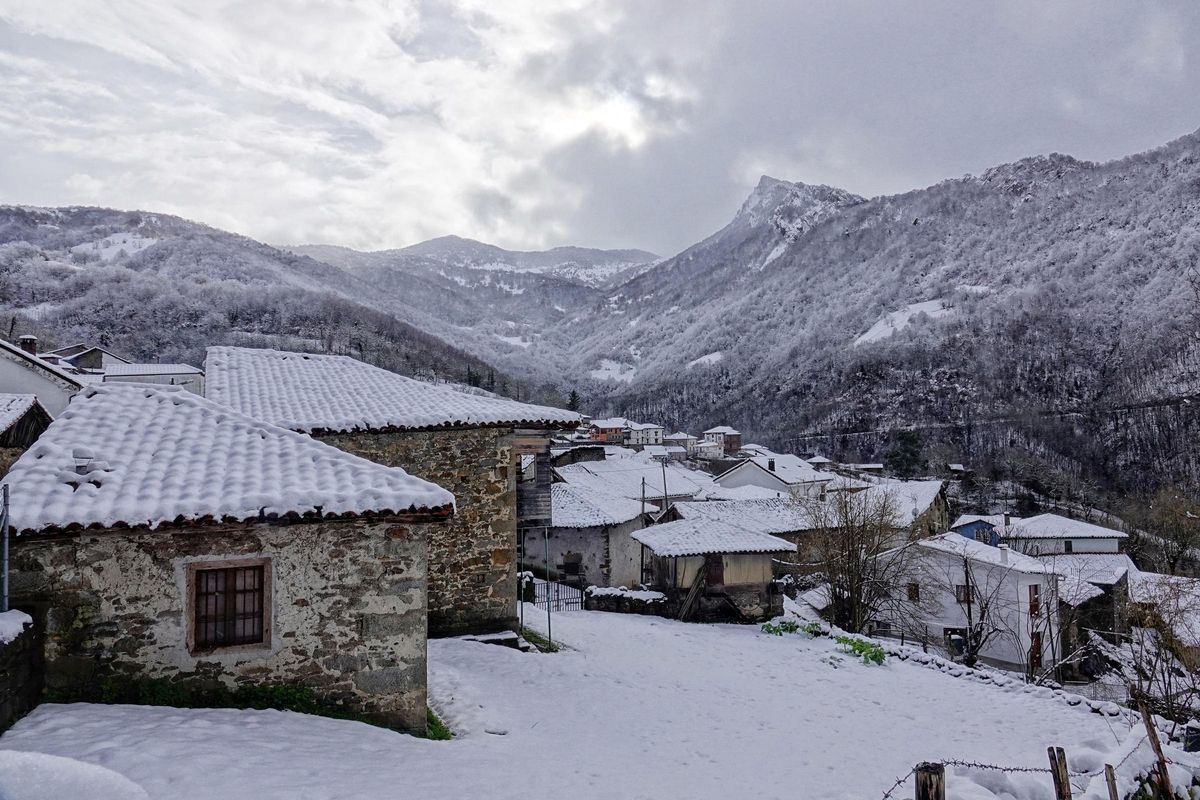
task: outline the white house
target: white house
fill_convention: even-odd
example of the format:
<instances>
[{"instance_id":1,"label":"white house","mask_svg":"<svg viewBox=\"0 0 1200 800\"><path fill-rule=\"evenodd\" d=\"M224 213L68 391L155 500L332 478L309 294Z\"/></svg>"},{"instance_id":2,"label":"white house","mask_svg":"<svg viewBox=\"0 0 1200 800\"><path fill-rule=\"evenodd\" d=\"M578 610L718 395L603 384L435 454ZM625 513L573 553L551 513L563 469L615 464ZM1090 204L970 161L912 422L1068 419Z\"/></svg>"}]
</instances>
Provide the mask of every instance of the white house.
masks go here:
<instances>
[{"instance_id":1,"label":"white house","mask_svg":"<svg viewBox=\"0 0 1200 800\"><path fill-rule=\"evenodd\" d=\"M764 454L754 455L742 461L714 478L719 485L727 489L749 486L754 486L788 494L794 497L819 497L834 478L835 474L818 471L797 456L789 454L776 454L766 450Z\"/></svg>"},{"instance_id":2,"label":"white house","mask_svg":"<svg viewBox=\"0 0 1200 800\"><path fill-rule=\"evenodd\" d=\"M897 600L886 616L892 632L941 640L952 653L962 653L969 638L982 643L978 648L979 659L1004 667L1036 673L1054 665L1059 657L1058 577L1051 565L1003 546L992 546L950 531L890 552L884 556L907 559L893 593Z\"/></svg>"},{"instance_id":3,"label":"white house","mask_svg":"<svg viewBox=\"0 0 1200 800\"><path fill-rule=\"evenodd\" d=\"M711 428L703 432L704 440L718 444L723 452L730 455L735 454L741 447L741 433L730 426L724 425Z\"/></svg>"},{"instance_id":4,"label":"white house","mask_svg":"<svg viewBox=\"0 0 1200 800\"><path fill-rule=\"evenodd\" d=\"M65 410L70 399L84 387L81 381L67 372L40 359L36 354L36 337L22 337L24 346L16 346L0 338L0 393L35 395L43 408L52 416L56 417Z\"/></svg>"},{"instance_id":5,"label":"white house","mask_svg":"<svg viewBox=\"0 0 1200 800\"><path fill-rule=\"evenodd\" d=\"M663 436L663 445L681 447L685 449L688 456L692 455L696 443L700 441L698 437L692 435L682 431L679 431Z\"/></svg>"},{"instance_id":6,"label":"white house","mask_svg":"<svg viewBox=\"0 0 1200 800\"><path fill-rule=\"evenodd\" d=\"M632 421L628 423L627 430L626 444L633 446L662 445L664 428L662 426L651 423L640 423Z\"/></svg>"},{"instance_id":7,"label":"white house","mask_svg":"<svg viewBox=\"0 0 1200 800\"><path fill-rule=\"evenodd\" d=\"M1060 553L1116 553L1120 551L1121 543L1129 537L1120 531L1054 514L1044 514L1024 519L1007 515L965 515L958 518L950 528L961 533L972 531L972 538L981 539L980 533L990 526L1000 541L1006 542L1015 550L1032 555Z\"/></svg>"}]
</instances>

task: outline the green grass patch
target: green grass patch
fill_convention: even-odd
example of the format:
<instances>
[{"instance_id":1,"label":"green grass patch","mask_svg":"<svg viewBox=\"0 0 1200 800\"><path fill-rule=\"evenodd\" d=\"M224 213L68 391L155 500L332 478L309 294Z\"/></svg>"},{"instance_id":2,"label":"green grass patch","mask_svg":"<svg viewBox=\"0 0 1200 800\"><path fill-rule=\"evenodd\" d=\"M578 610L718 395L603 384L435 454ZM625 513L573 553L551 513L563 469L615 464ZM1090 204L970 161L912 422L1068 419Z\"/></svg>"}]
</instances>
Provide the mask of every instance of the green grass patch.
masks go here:
<instances>
[{"instance_id":1,"label":"green grass patch","mask_svg":"<svg viewBox=\"0 0 1200 800\"><path fill-rule=\"evenodd\" d=\"M427 706L427 721L426 738L439 741L447 741L452 739L454 735L450 728L437 715L432 709Z\"/></svg>"},{"instance_id":2,"label":"green grass patch","mask_svg":"<svg viewBox=\"0 0 1200 800\"><path fill-rule=\"evenodd\" d=\"M560 647L533 629L526 627L521 627L521 636L537 648L540 652L547 653L559 652Z\"/></svg>"}]
</instances>

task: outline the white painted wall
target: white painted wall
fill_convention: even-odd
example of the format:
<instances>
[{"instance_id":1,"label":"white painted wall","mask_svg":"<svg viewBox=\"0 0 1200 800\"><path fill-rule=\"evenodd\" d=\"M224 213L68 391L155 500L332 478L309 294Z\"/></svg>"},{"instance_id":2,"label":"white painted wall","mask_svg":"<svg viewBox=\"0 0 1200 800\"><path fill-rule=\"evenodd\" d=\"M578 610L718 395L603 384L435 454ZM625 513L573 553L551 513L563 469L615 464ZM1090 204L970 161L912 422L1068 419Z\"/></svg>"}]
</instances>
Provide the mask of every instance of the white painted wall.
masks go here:
<instances>
[{"instance_id":1,"label":"white painted wall","mask_svg":"<svg viewBox=\"0 0 1200 800\"><path fill-rule=\"evenodd\" d=\"M64 383L46 375L30 365L12 360L7 353L0 353L0 393L34 394L45 409L55 418L65 410L70 399L78 389L68 388Z\"/></svg>"},{"instance_id":2,"label":"white painted wall","mask_svg":"<svg viewBox=\"0 0 1200 800\"><path fill-rule=\"evenodd\" d=\"M1017 572L1001 565L972 561L971 568L980 593L996 600L991 616L1005 632L992 637L980 652L981 658L994 664L1023 669L1031 644L1031 632L1041 631L1043 668L1050 667L1058 652L1059 625L1057 614L1057 584L1055 576ZM968 583L963 571L961 556L923 549L906 579L920 584L921 607L912 606L906 613L907 602L902 602L890 621L895 629L903 628L910 633L920 633L920 625L927 625L931 639L941 642L945 628L967 628L966 607L956 601L954 585ZM1030 617L1029 584L1039 585L1041 599L1039 616ZM902 599L907 597L907 587L902 584L897 590ZM973 611L978 621L978 605Z\"/></svg>"},{"instance_id":3,"label":"white painted wall","mask_svg":"<svg viewBox=\"0 0 1200 800\"><path fill-rule=\"evenodd\" d=\"M1066 541L1071 541L1073 553L1117 553L1120 549L1120 539L1090 538L1079 539L1062 539L1044 538L1030 539L1004 538L1003 540L1011 546L1013 550L1031 555L1041 555L1057 553L1066 553Z\"/></svg>"}]
</instances>

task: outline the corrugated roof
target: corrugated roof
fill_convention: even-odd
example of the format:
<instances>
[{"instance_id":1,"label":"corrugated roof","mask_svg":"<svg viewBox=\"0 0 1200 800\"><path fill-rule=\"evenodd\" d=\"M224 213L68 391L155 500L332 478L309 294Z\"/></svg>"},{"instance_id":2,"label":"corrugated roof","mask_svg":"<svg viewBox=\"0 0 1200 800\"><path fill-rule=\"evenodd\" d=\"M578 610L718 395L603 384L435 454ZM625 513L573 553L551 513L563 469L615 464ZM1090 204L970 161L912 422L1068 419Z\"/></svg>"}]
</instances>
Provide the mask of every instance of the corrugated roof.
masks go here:
<instances>
[{"instance_id":1,"label":"corrugated roof","mask_svg":"<svg viewBox=\"0 0 1200 800\"><path fill-rule=\"evenodd\" d=\"M177 388L114 383L85 388L31 448L17 460L3 482L11 487L12 524L18 531L29 532L83 527L150 526L199 520L252 521L263 515L337 516L373 513L419 513L439 518L448 514L454 498L448 491L396 468L385 467L324 444L308 436L255 420ZM77 460L84 461L82 475L77 469Z\"/></svg>"},{"instance_id":2,"label":"corrugated roof","mask_svg":"<svg viewBox=\"0 0 1200 800\"><path fill-rule=\"evenodd\" d=\"M185 364L147 363L127 363L123 364L115 364L104 367L103 371L105 375L120 376L126 377L133 376L190 374L202 374L202 370L191 365Z\"/></svg>"},{"instance_id":3,"label":"corrugated roof","mask_svg":"<svg viewBox=\"0 0 1200 800\"><path fill-rule=\"evenodd\" d=\"M500 398L479 396L408 378L345 356L301 353L234 347L210 347L206 362L206 397L250 416L299 431L414 430L448 427L480 427L494 425L522 425L542 427L572 427L580 421L580 414L561 409L527 404Z\"/></svg>"}]
</instances>

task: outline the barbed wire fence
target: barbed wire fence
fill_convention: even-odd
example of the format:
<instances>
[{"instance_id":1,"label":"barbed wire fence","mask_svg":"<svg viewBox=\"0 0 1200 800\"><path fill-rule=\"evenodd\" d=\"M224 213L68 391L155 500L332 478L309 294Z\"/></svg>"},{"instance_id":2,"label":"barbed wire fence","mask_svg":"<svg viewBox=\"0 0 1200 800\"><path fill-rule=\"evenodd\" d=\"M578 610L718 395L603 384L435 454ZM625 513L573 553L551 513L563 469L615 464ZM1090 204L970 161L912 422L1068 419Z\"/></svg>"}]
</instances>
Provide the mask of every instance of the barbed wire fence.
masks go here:
<instances>
[{"instance_id":1,"label":"barbed wire fence","mask_svg":"<svg viewBox=\"0 0 1200 800\"><path fill-rule=\"evenodd\" d=\"M1048 767L1007 766L960 759L944 759L933 763L967 769L999 771L1007 773L1035 773L1053 776L1054 770ZM1084 791L1091 779L1104 773L1107 767L1111 766L1114 771L1118 770L1149 740L1149 734L1144 734L1122 759L1114 765L1108 765L1092 771L1070 771L1067 774L1075 790ZM896 797L896 793L917 773L921 765L916 765L903 775L899 776L881 796L879 800L891 800ZM1168 758L1166 763L1175 763Z\"/></svg>"}]
</instances>

